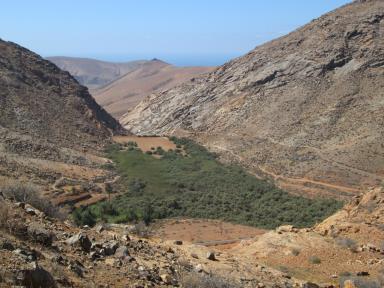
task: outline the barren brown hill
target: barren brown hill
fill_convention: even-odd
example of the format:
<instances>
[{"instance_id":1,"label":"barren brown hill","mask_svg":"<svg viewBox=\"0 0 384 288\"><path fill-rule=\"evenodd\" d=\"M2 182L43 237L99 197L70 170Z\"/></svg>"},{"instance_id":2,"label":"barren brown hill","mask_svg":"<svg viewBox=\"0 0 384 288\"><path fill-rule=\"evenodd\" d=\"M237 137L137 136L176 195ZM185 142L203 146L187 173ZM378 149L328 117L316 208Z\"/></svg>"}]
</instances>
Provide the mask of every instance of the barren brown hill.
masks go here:
<instances>
[{"instance_id":1,"label":"barren brown hill","mask_svg":"<svg viewBox=\"0 0 384 288\"><path fill-rule=\"evenodd\" d=\"M89 181L95 184L95 179L99 178L98 182L103 181L107 178L108 173L97 168L108 160L99 157L99 151L111 138L115 134L124 133L123 129L118 122L96 103L86 88L82 86L67 72L62 71L58 67L34 53L16 44L0 40L0 187L9 179L16 179L21 182L26 181L42 186L41 191L48 191L53 183L62 177L82 179L81 183L85 184ZM100 180L101 175L106 177Z\"/></svg>"},{"instance_id":2,"label":"barren brown hill","mask_svg":"<svg viewBox=\"0 0 384 288\"><path fill-rule=\"evenodd\" d=\"M126 128L143 135L186 135L197 139L212 150L219 152L223 159L239 162L258 175L271 177L284 188L296 193L317 194L322 193L337 197L343 196L348 197L357 193L364 187L377 184L384 179L384 2L377 0L353 2L325 15L292 33L258 47L247 54L220 67L213 72L165 92L149 96L131 112L120 120Z\"/></svg>"},{"instance_id":3,"label":"barren brown hill","mask_svg":"<svg viewBox=\"0 0 384 288\"><path fill-rule=\"evenodd\" d=\"M177 67L156 59L140 65L141 66L106 86L99 89L95 89L91 91L92 94L98 102L101 105L110 113L117 118L133 108L145 97L153 93L163 91L174 87L174 86L206 72L212 71L212 67Z\"/></svg>"},{"instance_id":4,"label":"barren brown hill","mask_svg":"<svg viewBox=\"0 0 384 288\"><path fill-rule=\"evenodd\" d=\"M0 121L1 129L30 136L37 139L68 146L95 144L109 138L115 132L123 131L118 122L96 103L85 87L81 86L68 72L64 72L51 63L32 52L16 44L0 40L0 71L1 75L0 82L0 94L1 108Z\"/></svg>"},{"instance_id":5,"label":"barren brown hill","mask_svg":"<svg viewBox=\"0 0 384 288\"><path fill-rule=\"evenodd\" d=\"M102 61L94 59L70 57L57 56L55 57L47 57L46 59L52 62L62 69L62 70L70 72L81 84L91 89L95 89L108 84L113 81L129 72L133 71L148 61L142 60L120 63Z\"/></svg>"}]
</instances>

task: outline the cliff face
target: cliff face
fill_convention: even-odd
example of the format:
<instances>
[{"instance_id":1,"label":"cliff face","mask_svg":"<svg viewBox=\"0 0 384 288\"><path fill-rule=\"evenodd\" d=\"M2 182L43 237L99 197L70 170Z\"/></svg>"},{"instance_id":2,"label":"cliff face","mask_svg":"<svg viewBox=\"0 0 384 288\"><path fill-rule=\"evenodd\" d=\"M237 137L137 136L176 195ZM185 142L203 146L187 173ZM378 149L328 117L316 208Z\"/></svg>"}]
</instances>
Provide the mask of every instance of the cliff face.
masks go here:
<instances>
[{"instance_id":1,"label":"cliff face","mask_svg":"<svg viewBox=\"0 0 384 288\"><path fill-rule=\"evenodd\" d=\"M384 148L382 143L384 132L384 1L373 0L369 1L357 1L336 10L283 37L256 48L247 54L220 67L210 74L160 94L150 96L121 120L125 127L139 134L189 135L222 155L223 159L238 161L257 174L272 177L285 188L295 192L314 194L325 193L336 197L352 195L359 192L362 186L378 184L384 177Z\"/></svg>"},{"instance_id":2,"label":"cliff face","mask_svg":"<svg viewBox=\"0 0 384 288\"><path fill-rule=\"evenodd\" d=\"M42 140L68 147L79 146L90 146L104 141L110 137L112 133L118 133L124 131L119 123L97 104L86 88L82 86L68 73L62 71L53 64L34 53L13 43L0 40L0 127L2 132L6 131L29 136L36 140Z\"/></svg>"}]
</instances>

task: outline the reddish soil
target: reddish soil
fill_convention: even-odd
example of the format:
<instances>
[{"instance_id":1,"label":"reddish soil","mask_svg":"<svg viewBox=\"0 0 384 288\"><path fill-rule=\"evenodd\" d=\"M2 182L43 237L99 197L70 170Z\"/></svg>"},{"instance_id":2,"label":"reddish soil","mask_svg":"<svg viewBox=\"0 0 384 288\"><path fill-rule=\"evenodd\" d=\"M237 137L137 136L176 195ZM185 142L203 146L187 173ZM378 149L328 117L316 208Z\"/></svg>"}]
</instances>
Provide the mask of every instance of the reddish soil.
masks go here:
<instances>
[{"instance_id":1,"label":"reddish soil","mask_svg":"<svg viewBox=\"0 0 384 288\"><path fill-rule=\"evenodd\" d=\"M244 239L254 238L255 237L263 234L267 231L252 227L228 223L216 220L194 219L168 219L170 220L165 220L158 223L156 229L156 236L157 236L165 240L180 240L206 246L215 246L218 248L226 250L231 248L239 242Z\"/></svg>"}]
</instances>

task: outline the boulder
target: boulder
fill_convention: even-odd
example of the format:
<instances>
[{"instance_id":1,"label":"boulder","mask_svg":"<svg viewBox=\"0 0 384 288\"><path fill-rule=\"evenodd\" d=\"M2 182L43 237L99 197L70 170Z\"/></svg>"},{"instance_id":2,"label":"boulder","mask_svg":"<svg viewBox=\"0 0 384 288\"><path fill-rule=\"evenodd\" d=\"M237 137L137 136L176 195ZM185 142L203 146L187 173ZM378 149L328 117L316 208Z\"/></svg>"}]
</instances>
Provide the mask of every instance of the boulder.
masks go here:
<instances>
[{"instance_id":1,"label":"boulder","mask_svg":"<svg viewBox=\"0 0 384 288\"><path fill-rule=\"evenodd\" d=\"M207 252L206 257L208 260L215 261L216 260L215 253L211 251L209 252Z\"/></svg>"},{"instance_id":2,"label":"boulder","mask_svg":"<svg viewBox=\"0 0 384 288\"><path fill-rule=\"evenodd\" d=\"M172 282L172 277L168 274L164 274L160 275L160 277L163 283L164 282L166 284L171 284Z\"/></svg>"},{"instance_id":3,"label":"boulder","mask_svg":"<svg viewBox=\"0 0 384 288\"><path fill-rule=\"evenodd\" d=\"M116 251L119 246L118 242L116 241L109 241L111 242L107 242L103 244L102 243L102 248L104 252L104 255L107 256L114 255Z\"/></svg>"},{"instance_id":4,"label":"boulder","mask_svg":"<svg viewBox=\"0 0 384 288\"><path fill-rule=\"evenodd\" d=\"M67 245L76 246L80 247L83 251L88 252L90 252L92 245L92 243L86 234L82 232L79 233L66 240Z\"/></svg>"},{"instance_id":5,"label":"boulder","mask_svg":"<svg viewBox=\"0 0 384 288\"><path fill-rule=\"evenodd\" d=\"M14 250L11 252L23 258L27 261L29 262L37 260L38 256L38 254L35 250L23 249L19 248Z\"/></svg>"},{"instance_id":6,"label":"boulder","mask_svg":"<svg viewBox=\"0 0 384 288\"><path fill-rule=\"evenodd\" d=\"M122 236L122 240L126 242L129 242L131 240L129 236L130 235L125 234Z\"/></svg>"},{"instance_id":7,"label":"boulder","mask_svg":"<svg viewBox=\"0 0 384 288\"><path fill-rule=\"evenodd\" d=\"M80 277L83 277L84 270L84 266L79 262L77 261L73 261L75 262L71 262L68 266L68 269L76 274Z\"/></svg>"},{"instance_id":8,"label":"boulder","mask_svg":"<svg viewBox=\"0 0 384 288\"><path fill-rule=\"evenodd\" d=\"M27 231L28 235L31 240L45 246L51 246L54 239L54 234L45 229L44 227L37 223L32 223L28 226Z\"/></svg>"},{"instance_id":9,"label":"boulder","mask_svg":"<svg viewBox=\"0 0 384 288\"><path fill-rule=\"evenodd\" d=\"M120 246L122 247L118 247L115 252L114 256L117 258L122 259L128 256L129 256L129 252L127 247L125 246Z\"/></svg>"},{"instance_id":10,"label":"boulder","mask_svg":"<svg viewBox=\"0 0 384 288\"><path fill-rule=\"evenodd\" d=\"M25 269L18 271L16 277L16 281L18 285L22 285L26 287L41 287L52 288L57 287L56 283L55 283L54 279L50 273L44 269L40 267L35 263L34 263L32 269Z\"/></svg>"},{"instance_id":11,"label":"boulder","mask_svg":"<svg viewBox=\"0 0 384 288\"><path fill-rule=\"evenodd\" d=\"M200 273L204 272L204 270L202 264L197 264L199 265L196 265L194 269L196 272Z\"/></svg>"},{"instance_id":12,"label":"boulder","mask_svg":"<svg viewBox=\"0 0 384 288\"><path fill-rule=\"evenodd\" d=\"M94 228L97 233L100 233L105 230L104 225L103 224L99 224L94 227Z\"/></svg>"},{"instance_id":13,"label":"boulder","mask_svg":"<svg viewBox=\"0 0 384 288\"><path fill-rule=\"evenodd\" d=\"M282 226L281 226L277 228L276 227L276 232L280 234L285 233L291 232L296 233L298 232L298 229L293 227L292 225L284 225Z\"/></svg>"}]
</instances>

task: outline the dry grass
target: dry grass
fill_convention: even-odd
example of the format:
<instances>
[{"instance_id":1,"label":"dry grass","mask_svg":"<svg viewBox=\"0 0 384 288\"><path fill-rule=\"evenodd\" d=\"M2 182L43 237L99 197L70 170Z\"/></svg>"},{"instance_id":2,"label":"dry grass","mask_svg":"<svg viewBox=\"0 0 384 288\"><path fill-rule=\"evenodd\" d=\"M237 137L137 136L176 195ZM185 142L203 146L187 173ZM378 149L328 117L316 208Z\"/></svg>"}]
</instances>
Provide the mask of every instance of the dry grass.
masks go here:
<instances>
[{"instance_id":1,"label":"dry grass","mask_svg":"<svg viewBox=\"0 0 384 288\"><path fill-rule=\"evenodd\" d=\"M357 250L357 244L355 240L348 238L337 238L336 241L337 244L342 247L351 250L352 252L356 252Z\"/></svg>"},{"instance_id":2,"label":"dry grass","mask_svg":"<svg viewBox=\"0 0 384 288\"><path fill-rule=\"evenodd\" d=\"M180 275L180 282L182 287L189 288L203 288L201 287L208 288L236 288L240 287L239 285L232 283L226 279L217 276L202 274L194 272L187 272L189 273L184 273Z\"/></svg>"},{"instance_id":3,"label":"dry grass","mask_svg":"<svg viewBox=\"0 0 384 288\"><path fill-rule=\"evenodd\" d=\"M49 201L45 199L40 197L38 193L38 187L30 183L25 183L18 181L8 181L4 183L0 187L0 193L7 199L17 202L21 202L29 204L35 208L43 212L48 216L59 219L64 220L67 216L63 211L56 207Z\"/></svg>"}]
</instances>

